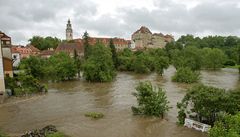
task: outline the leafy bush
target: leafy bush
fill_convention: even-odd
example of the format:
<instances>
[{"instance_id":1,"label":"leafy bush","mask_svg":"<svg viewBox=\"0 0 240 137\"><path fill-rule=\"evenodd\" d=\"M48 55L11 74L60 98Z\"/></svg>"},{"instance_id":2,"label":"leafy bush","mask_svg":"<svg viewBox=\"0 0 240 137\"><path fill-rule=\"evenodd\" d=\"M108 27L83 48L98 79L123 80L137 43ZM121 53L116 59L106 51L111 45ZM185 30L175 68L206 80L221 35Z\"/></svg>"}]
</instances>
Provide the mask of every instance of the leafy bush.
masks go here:
<instances>
[{"instance_id":1,"label":"leafy bush","mask_svg":"<svg viewBox=\"0 0 240 137\"><path fill-rule=\"evenodd\" d=\"M98 43L91 48L91 53L86 61L84 62L83 67L84 72L83 75L84 76L86 80L96 82L108 82L113 80L116 75L114 66L112 58L112 54L110 50L111 49L106 47L102 44Z\"/></svg>"},{"instance_id":2,"label":"leafy bush","mask_svg":"<svg viewBox=\"0 0 240 137\"><path fill-rule=\"evenodd\" d=\"M213 128L210 129L209 133L209 137L239 137L240 135L240 113L236 114L238 115L226 115L222 120L215 122Z\"/></svg>"},{"instance_id":3,"label":"leafy bush","mask_svg":"<svg viewBox=\"0 0 240 137\"><path fill-rule=\"evenodd\" d=\"M166 57L163 56L161 57L156 58L155 67L156 72L161 75L163 74L165 68L166 70L169 66L169 59Z\"/></svg>"},{"instance_id":4,"label":"leafy bush","mask_svg":"<svg viewBox=\"0 0 240 137\"><path fill-rule=\"evenodd\" d=\"M204 64L205 68L211 69L215 70L220 68L223 67L224 62L225 62L227 57L226 56L222 50L215 48L211 49L209 48L205 48L203 49L204 53L203 51L204 55Z\"/></svg>"},{"instance_id":5,"label":"leafy bush","mask_svg":"<svg viewBox=\"0 0 240 137\"><path fill-rule=\"evenodd\" d=\"M100 112L89 112L85 114L86 117L90 117L94 119L99 119L104 117L104 114Z\"/></svg>"},{"instance_id":6,"label":"leafy bush","mask_svg":"<svg viewBox=\"0 0 240 137\"><path fill-rule=\"evenodd\" d=\"M30 94L40 92L47 92L47 87L39 82L38 79L35 78L31 75L24 73L19 73L18 76L14 77L15 78L10 78L6 77L5 80L6 87L12 90L13 91L13 95L18 96L20 96L26 94Z\"/></svg>"},{"instance_id":7,"label":"leafy bush","mask_svg":"<svg viewBox=\"0 0 240 137\"><path fill-rule=\"evenodd\" d=\"M212 125L221 115L223 113L235 114L240 111L240 92L239 90L233 91L226 91L226 90L213 87L209 86L199 85L197 85L187 90L187 93L180 103L177 104L177 108L179 109L178 117L180 125L184 123L184 118L185 118L187 114L191 117L198 121Z\"/></svg>"},{"instance_id":8,"label":"leafy bush","mask_svg":"<svg viewBox=\"0 0 240 137\"><path fill-rule=\"evenodd\" d=\"M138 86L136 88L137 92L134 92L133 95L137 98L138 106L136 107L132 106L132 110L134 114L146 115L151 116L163 117L164 113L168 111L170 109L169 105L168 107L169 101L167 101L167 98L164 91L161 88L157 87L153 87L151 83L149 82L140 82Z\"/></svg>"},{"instance_id":9,"label":"leafy bush","mask_svg":"<svg viewBox=\"0 0 240 137\"><path fill-rule=\"evenodd\" d=\"M172 78L172 81L176 82L185 83L192 83L196 82L200 79L199 75L200 77L200 73L195 71L193 71L189 68L179 68L175 74Z\"/></svg>"},{"instance_id":10,"label":"leafy bush","mask_svg":"<svg viewBox=\"0 0 240 137\"><path fill-rule=\"evenodd\" d=\"M236 64L237 63L233 60L229 60L231 59L227 60L224 64L224 66L235 66Z\"/></svg>"}]
</instances>

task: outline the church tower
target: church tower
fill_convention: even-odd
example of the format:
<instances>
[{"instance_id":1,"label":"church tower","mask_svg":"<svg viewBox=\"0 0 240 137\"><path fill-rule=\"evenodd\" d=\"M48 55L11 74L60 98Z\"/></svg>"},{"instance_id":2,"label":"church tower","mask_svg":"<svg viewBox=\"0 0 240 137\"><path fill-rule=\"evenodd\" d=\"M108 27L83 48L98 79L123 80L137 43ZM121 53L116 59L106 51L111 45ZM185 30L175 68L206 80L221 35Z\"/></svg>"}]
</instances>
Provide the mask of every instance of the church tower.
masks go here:
<instances>
[{"instance_id":1,"label":"church tower","mask_svg":"<svg viewBox=\"0 0 240 137\"><path fill-rule=\"evenodd\" d=\"M72 40L73 40L73 32L70 20L69 18L67 25L66 32L66 39L67 41Z\"/></svg>"}]
</instances>

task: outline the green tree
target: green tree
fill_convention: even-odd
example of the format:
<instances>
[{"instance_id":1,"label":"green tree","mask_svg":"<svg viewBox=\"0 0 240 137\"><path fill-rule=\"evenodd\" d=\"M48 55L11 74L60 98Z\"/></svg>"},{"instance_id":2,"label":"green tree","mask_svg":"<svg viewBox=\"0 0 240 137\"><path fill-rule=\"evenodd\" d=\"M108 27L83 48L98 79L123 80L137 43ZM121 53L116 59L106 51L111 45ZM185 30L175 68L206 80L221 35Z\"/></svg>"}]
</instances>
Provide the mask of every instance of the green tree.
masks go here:
<instances>
[{"instance_id":1,"label":"green tree","mask_svg":"<svg viewBox=\"0 0 240 137\"><path fill-rule=\"evenodd\" d=\"M57 80L57 81L68 80L75 78L77 71L75 63L73 58L72 58L67 54L63 52L59 52L61 53L55 54L49 58L48 62L47 77L48 75L50 79Z\"/></svg>"},{"instance_id":2,"label":"green tree","mask_svg":"<svg viewBox=\"0 0 240 137\"><path fill-rule=\"evenodd\" d=\"M114 63L115 68L117 69L119 63L118 62L118 58L115 46L112 39L110 39L109 47L110 47L112 54L112 59Z\"/></svg>"},{"instance_id":3,"label":"green tree","mask_svg":"<svg viewBox=\"0 0 240 137\"><path fill-rule=\"evenodd\" d=\"M84 52L84 58L87 59L88 59L89 55L91 54L90 51L91 50L90 47L89 39L89 35L87 31L85 31L83 36L83 40Z\"/></svg>"},{"instance_id":4,"label":"green tree","mask_svg":"<svg viewBox=\"0 0 240 137\"><path fill-rule=\"evenodd\" d=\"M157 58L156 57L155 68L156 72L161 75L163 74L164 70L165 68L166 70L169 66L169 59L167 57L161 56Z\"/></svg>"},{"instance_id":5,"label":"green tree","mask_svg":"<svg viewBox=\"0 0 240 137\"><path fill-rule=\"evenodd\" d=\"M187 46L189 47L187 47L182 50L175 50L172 52L173 64L174 65L176 69L184 67L186 67L190 68L190 69L195 71L196 70L200 70L202 67L203 61L202 50L199 49L195 47Z\"/></svg>"},{"instance_id":6,"label":"green tree","mask_svg":"<svg viewBox=\"0 0 240 137\"><path fill-rule=\"evenodd\" d=\"M209 137L239 137L240 135L240 113L239 113L235 115L228 115L224 116L224 118L216 122L215 123L213 127L213 128L210 129L209 133Z\"/></svg>"},{"instance_id":7,"label":"green tree","mask_svg":"<svg viewBox=\"0 0 240 137\"><path fill-rule=\"evenodd\" d=\"M22 60L19 67L22 71L23 69L25 73L29 75L31 75L36 78L40 79L44 78L45 74L45 70L46 62L45 60L39 57L35 56L29 56L31 57Z\"/></svg>"},{"instance_id":8,"label":"green tree","mask_svg":"<svg viewBox=\"0 0 240 137\"><path fill-rule=\"evenodd\" d=\"M30 44L33 45L37 48L41 50L45 48L45 47L42 46L42 44L44 40L44 38L39 36L34 36L30 39L29 40Z\"/></svg>"},{"instance_id":9,"label":"green tree","mask_svg":"<svg viewBox=\"0 0 240 137\"><path fill-rule=\"evenodd\" d=\"M133 68L136 73L149 73L151 71L148 65L147 66L148 60L148 56L146 56L146 55L142 53L142 54L137 55L133 63Z\"/></svg>"},{"instance_id":10,"label":"green tree","mask_svg":"<svg viewBox=\"0 0 240 137\"><path fill-rule=\"evenodd\" d=\"M54 38L49 36L44 38L45 37L35 36L34 36L30 39L29 40L30 44L34 46L40 50L46 50L50 48L51 48L55 49L61 41L61 40L55 37Z\"/></svg>"},{"instance_id":11,"label":"green tree","mask_svg":"<svg viewBox=\"0 0 240 137\"><path fill-rule=\"evenodd\" d=\"M205 68L211 69L215 70L221 68L226 60L227 57L226 56L222 50L215 48L211 49L209 48L205 48L203 49L204 57L204 64Z\"/></svg>"},{"instance_id":12,"label":"green tree","mask_svg":"<svg viewBox=\"0 0 240 137\"><path fill-rule=\"evenodd\" d=\"M110 48L105 47L104 45L100 43L96 43L92 48L91 50L91 54L89 55L87 60L84 62L83 67L84 72L83 75L84 76L86 80L96 82L105 82L112 81L116 75L112 58L112 56Z\"/></svg>"},{"instance_id":13,"label":"green tree","mask_svg":"<svg viewBox=\"0 0 240 137\"><path fill-rule=\"evenodd\" d=\"M184 114L188 114L191 118L195 118L195 120L212 125L213 125L215 121L221 118L221 114L224 113L236 114L240 109L239 104L238 106L240 99L240 91L226 91L226 90L208 86L201 85L197 85L187 90L187 93L180 103L177 104L178 109L180 110L179 113L180 115L178 116L179 120L179 123L183 123Z\"/></svg>"},{"instance_id":14,"label":"green tree","mask_svg":"<svg viewBox=\"0 0 240 137\"><path fill-rule=\"evenodd\" d=\"M133 64L134 58L135 58L133 53L130 49L126 48L124 50L118 53L118 61L119 63L118 70L123 71L133 71Z\"/></svg>"},{"instance_id":15,"label":"green tree","mask_svg":"<svg viewBox=\"0 0 240 137\"><path fill-rule=\"evenodd\" d=\"M169 104L169 101L167 101L167 97L165 93L161 88L157 87L153 87L153 85L149 82L140 82L138 86L136 88L137 92L134 92L133 94L137 99L138 106L136 107L132 106L132 110L134 114L140 115L144 115L160 117L160 116L163 117L164 113L166 113L170 108L168 104Z\"/></svg>"},{"instance_id":16,"label":"green tree","mask_svg":"<svg viewBox=\"0 0 240 137\"><path fill-rule=\"evenodd\" d=\"M74 50L74 64L75 64L78 76L79 79L81 76L80 74L81 70L82 63L81 59L76 50Z\"/></svg>"},{"instance_id":17,"label":"green tree","mask_svg":"<svg viewBox=\"0 0 240 137\"><path fill-rule=\"evenodd\" d=\"M192 83L196 82L200 79L199 75L200 77L200 73L196 71L192 71L190 68L186 67L184 68L179 68L175 74L172 78L172 81L176 82L185 83Z\"/></svg>"}]
</instances>

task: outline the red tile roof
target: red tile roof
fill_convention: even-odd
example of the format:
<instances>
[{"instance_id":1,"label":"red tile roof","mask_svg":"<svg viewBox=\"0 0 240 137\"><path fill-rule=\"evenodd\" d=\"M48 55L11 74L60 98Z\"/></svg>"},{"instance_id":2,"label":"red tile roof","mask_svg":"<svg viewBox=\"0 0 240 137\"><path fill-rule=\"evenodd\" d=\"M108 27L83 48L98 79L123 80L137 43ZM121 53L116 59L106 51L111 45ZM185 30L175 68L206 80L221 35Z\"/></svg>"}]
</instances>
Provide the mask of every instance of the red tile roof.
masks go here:
<instances>
[{"instance_id":1,"label":"red tile roof","mask_svg":"<svg viewBox=\"0 0 240 137\"><path fill-rule=\"evenodd\" d=\"M33 52L40 52L40 50L32 45L27 45L26 48L30 48Z\"/></svg>"},{"instance_id":2,"label":"red tile roof","mask_svg":"<svg viewBox=\"0 0 240 137\"><path fill-rule=\"evenodd\" d=\"M40 56L53 55L54 53L54 51L52 50L43 50L42 52L41 50Z\"/></svg>"},{"instance_id":3,"label":"red tile roof","mask_svg":"<svg viewBox=\"0 0 240 137\"><path fill-rule=\"evenodd\" d=\"M130 44L131 42L131 40L126 40L122 38L107 38L94 37L90 37L89 40L89 44L92 45L97 44L95 43L100 42L102 43L106 46L108 46L110 42L111 39L112 39L115 46L125 46ZM78 42L82 44L83 43L83 39L76 39L73 41Z\"/></svg>"},{"instance_id":4,"label":"red tile roof","mask_svg":"<svg viewBox=\"0 0 240 137\"><path fill-rule=\"evenodd\" d=\"M56 49L55 52L65 52L69 54L71 53L75 53L74 52L75 49L78 53L82 53L84 52L84 48L81 40L74 40L77 42L71 43L60 43Z\"/></svg>"}]
</instances>

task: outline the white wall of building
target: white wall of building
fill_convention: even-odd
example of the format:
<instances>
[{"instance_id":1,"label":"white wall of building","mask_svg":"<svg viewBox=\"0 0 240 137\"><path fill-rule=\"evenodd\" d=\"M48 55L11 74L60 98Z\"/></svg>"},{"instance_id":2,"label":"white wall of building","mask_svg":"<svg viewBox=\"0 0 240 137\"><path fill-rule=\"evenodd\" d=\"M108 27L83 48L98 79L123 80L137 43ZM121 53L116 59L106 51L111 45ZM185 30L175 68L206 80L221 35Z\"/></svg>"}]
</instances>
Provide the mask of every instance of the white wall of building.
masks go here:
<instances>
[{"instance_id":1,"label":"white wall of building","mask_svg":"<svg viewBox=\"0 0 240 137\"><path fill-rule=\"evenodd\" d=\"M0 93L4 93L5 91L4 75L3 61L3 60L2 56L3 58L2 52L1 39L0 41Z\"/></svg>"}]
</instances>

